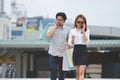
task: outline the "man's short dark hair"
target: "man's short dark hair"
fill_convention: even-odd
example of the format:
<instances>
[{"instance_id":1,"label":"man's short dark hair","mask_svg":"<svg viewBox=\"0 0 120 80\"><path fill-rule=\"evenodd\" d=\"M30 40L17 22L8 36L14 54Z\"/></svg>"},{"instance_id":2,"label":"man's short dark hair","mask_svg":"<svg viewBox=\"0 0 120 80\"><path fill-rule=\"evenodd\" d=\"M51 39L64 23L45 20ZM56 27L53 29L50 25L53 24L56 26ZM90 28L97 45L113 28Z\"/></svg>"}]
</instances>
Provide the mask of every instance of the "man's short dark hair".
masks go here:
<instances>
[{"instance_id":1,"label":"man's short dark hair","mask_svg":"<svg viewBox=\"0 0 120 80\"><path fill-rule=\"evenodd\" d=\"M61 16L64 20L65 22L67 18L67 17L65 13L63 12L58 12L56 15L56 20L58 16Z\"/></svg>"}]
</instances>

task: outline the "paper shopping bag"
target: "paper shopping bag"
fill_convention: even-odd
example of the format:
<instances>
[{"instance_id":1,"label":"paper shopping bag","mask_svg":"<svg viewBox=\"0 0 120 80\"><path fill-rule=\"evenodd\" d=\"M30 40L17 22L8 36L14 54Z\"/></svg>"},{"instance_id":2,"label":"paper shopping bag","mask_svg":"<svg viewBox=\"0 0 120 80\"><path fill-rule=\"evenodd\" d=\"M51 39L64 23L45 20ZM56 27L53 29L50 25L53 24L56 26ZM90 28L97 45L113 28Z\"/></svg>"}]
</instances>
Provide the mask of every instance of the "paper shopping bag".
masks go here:
<instances>
[{"instance_id":1,"label":"paper shopping bag","mask_svg":"<svg viewBox=\"0 0 120 80\"><path fill-rule=\"evenodd\" d=\"M65 71L75 70L75 68L72 63L71 65L72 62L69 61L70 59L70 57L68 53L66 52L69 52L65 50L65 53L63 55L63 65L62 70ZM70 60L72 61L72 59ZM69 59L68 60L68 58L69 58Z\"/></svg>"},{"instance_id":2,"label":"paper shopping bag","mask_svg":"<svg viewBox=\"0 0 120 80\"><path fill-rule=\"evenodd\" d=\"M73 58L72 60L73 54L73 48L69 48L71 49L66 49L66 52L68 60L70 67L74 67L73 64Z\"/></svg>"}]
</instances>

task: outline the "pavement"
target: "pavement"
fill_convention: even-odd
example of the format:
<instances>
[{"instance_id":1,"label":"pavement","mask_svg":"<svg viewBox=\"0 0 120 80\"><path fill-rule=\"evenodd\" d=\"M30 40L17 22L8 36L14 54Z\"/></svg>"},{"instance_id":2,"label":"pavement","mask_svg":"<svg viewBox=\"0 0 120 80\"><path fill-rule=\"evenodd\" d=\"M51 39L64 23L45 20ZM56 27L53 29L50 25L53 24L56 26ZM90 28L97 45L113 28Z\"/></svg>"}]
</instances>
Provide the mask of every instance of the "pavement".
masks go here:
<instances>
[{"instance_id":1,"label":"pavement","mask_svg":"<svg viewBox=\"0 0 120 80\"><path fill-rule=\"evenodd\" d=\"M11 78L5 79L7 78L1 78L0 80L50 80L50 78ZM85 78L85 80L120 80L120 77L119 79L117 78L105 78L107 79L99 78ZM77 80L74 78L65 78L65 80Z\"/></svg>"}]
</instances>

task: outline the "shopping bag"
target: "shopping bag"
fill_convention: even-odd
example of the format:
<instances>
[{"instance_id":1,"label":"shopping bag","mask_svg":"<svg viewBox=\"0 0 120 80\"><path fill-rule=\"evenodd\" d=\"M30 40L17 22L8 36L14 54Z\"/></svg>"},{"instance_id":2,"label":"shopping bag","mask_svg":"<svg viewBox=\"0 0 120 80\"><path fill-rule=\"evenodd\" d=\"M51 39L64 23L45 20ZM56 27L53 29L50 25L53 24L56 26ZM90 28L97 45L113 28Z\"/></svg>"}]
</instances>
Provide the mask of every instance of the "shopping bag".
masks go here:
<instances>
[{"instance_id":1,"label":"shopping bag","mask_svg":"<svg viewBox=\"0 0 120 80\"><path fill-rule=\"evenodd\" d=\"M73 67L72 56L68 55L70 54L66 52L70 52L68 51L70 50L66 51L68 50L66 49L64 54L63 55L63 63L62 70L65 71L75 70L75 69L74 65ZM70 59L71 59L71 60L70 61Z\"/></svg>"},{"instance_id":2,"label":"shopping bag","mask_svg":"<svg viewBox=\"0 0 120 80\"><path fill-rule=\"evenodd\" d=\"M49 28L49 27L53 25L53 23L48 23L45 27L43 31L42 31L40 35L40 39L44 40L42 41L50 42L50 38L46 37L48 36L46 35Z\"/></svg>"},{"instance_id":3,"label":"shopping bag","mask_svg":"<svg viewBox=\"0 0 120 80\"><path fill-rule=\"evenodd\" d=\"M73 48L69 48L71 49L66 49L66 54L68 59L69 65L70 67L74 67L73 64L73 58L72 60L73 52Z\"/></svg>"}]
</instances>

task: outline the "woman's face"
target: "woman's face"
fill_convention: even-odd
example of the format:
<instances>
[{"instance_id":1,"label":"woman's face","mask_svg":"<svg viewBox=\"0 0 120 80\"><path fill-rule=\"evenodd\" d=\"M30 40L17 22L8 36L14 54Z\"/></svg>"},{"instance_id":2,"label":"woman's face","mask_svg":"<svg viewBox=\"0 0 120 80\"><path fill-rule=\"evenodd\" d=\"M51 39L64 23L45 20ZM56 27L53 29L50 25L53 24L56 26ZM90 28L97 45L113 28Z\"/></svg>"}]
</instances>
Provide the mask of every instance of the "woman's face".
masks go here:
<instances>
[{"instance_id":1,"label":"woman's face","mask_svg":"<svg viewBox=\"0 0 120 80\"><path fill-rule=\"evenodd\" d=\"M64 22L64 19L60 16L58 16L56 20L56 24L59 26L63 26Z\"/></svg>"},{"instance_id":2,"label":"woman's face","mask_svg":"<svg viewBox=\"0 0 120 80\"><path fill-rule=\"evenodd\" d=\"M78 29L83 28L84 23L85 25L84 19L80 18L78 18L76 22L77 28L80 28Z\"/></svg>"}]
</instances>

